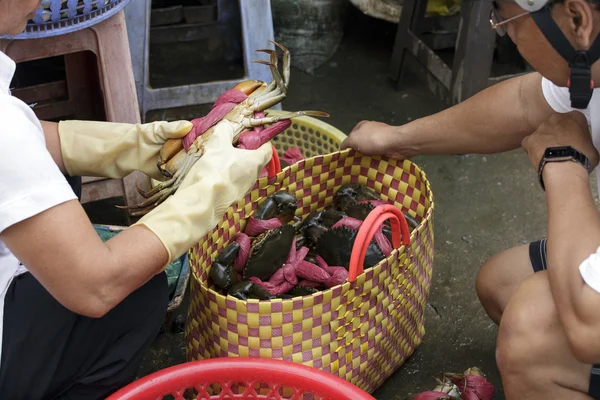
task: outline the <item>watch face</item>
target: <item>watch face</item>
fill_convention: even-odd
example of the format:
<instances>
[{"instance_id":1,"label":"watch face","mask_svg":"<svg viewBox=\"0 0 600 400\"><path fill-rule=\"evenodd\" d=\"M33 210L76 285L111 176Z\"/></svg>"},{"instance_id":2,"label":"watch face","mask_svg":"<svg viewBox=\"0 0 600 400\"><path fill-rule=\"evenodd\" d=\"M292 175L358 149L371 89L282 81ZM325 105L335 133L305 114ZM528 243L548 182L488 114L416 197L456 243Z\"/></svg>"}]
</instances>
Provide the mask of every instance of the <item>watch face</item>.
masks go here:
<instances>
[{"instance_id":1,"label":"watch face","mask_svg":"<svg viewBox=\"0 0 600 400\"><path fill-rule=\"evenodd\" d=\"M572 149L570 146L565 146L563 147L558 147L548 148L545 153L545 157L550 158L558 158L570 156L573 154Z\"/></svg>"}]
</instances>

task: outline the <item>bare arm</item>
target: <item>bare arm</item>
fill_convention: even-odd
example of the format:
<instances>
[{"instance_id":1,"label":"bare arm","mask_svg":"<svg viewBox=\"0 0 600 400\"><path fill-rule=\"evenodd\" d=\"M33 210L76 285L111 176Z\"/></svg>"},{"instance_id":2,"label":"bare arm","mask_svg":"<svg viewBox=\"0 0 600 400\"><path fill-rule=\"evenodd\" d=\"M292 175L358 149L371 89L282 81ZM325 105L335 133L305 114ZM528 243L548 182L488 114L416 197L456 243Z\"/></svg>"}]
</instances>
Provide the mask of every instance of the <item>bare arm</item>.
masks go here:
<instances>
[{"instance_id":1,"label":"bare arm","mask_svg":"<svg viewBox=\"0 0 600 400\"><path fill-rule=\"evenodd\" d=\"M507 80L484 90L465 101L436 114L416 120L405 125L394 127L374 122L361 122L351 133L346 141L342 144L342 148L351 147L367 155L382 154L399 158L410 157L423 154L451 154L464 153L485 154L501 152L519 148L523 138L533 132L541 122L549 118L553 111L546 101L542 92L541 75L532 73Z\"/></svg>"},{"instance_id":2,"label":"bare arm","mask_svg":"<svg viewBox=\"0 0 600 400\"><path fill-rule=\"evenodd\" d=\"M558 313L566 332L573 352L580 361L592 364L600 361L600 351L597 346L600 335L600 294L587 285L582 278L578 268L581 263L597 250L600 245L600 217L594 203L589 184L588 175L584 168L572 162L549 164L544 170L544 179L546 184L549 215L548 244L549 278Z\"/></svg>"},{"instance_id":3,"label":"bare arm","mask_svg":"<svg viewBox=\"0 0 600 400\"><path fill-rule=\"evenodd\" d=\"M58 131L58 124L53 122L40 121L43 129L46 143L46 147L53 159L56 164L59 168L63 174L67 174L62 157L60 142Z\"/></svg>"},{"instance_id":4,"label":"bare arm","mask_svg":"<svg viewBox=\"0 0 600 400\"><path fill-rule=\"evenodd\" d=\"M548 210L548 279L558 314L573 353L578 360L585 363L594 364L600 360L600 350L597 345L600 335L600 294L584 281L578 267L600 248L600 215L596 208L591 191L588 172L584 167L575 162L548 162L543 170L543 180L545 185ZM599 155L593 144L586 119L579 111L566 114L553 114L549 120L541 124L533 134L524 139L523 147L530 157L533 166L537 170L546 148L558 146L571 146L588 156L592 168L598 165ZM592 259L592 263L598 263Z\"/></svg>"},{"instance_id":5,"label":"bare arm","mask_svg":"<svg viewBox=\"0 0 600 400\"><path fill-rule=\"evenodd\" d=\"M0 238L15 255L53 296L64 306L74 312L91 317L100 317L122 301L126 297L149 280L161 270L168 260L168 253L158 237L144 226L135 226L127 229L105 243L101 241L80 204L76 200L59 205L10 227L0 233Z\"/></svg>"},{"instance_id":6,"label":"bare arm","mask_svg":"<svg viewBox=\"0 0 600 400\"><path fill-rule=\"evenodd\" d=\"M456 106L443 111L431 117L418 120L404 127L422 154L454 153L496 153L519 148L524 137L532 133L542 121L547 120L553 111L544 98L542 91L541 76L536 73L513 78L490 87Z\"/></svg>"}]
</instances>

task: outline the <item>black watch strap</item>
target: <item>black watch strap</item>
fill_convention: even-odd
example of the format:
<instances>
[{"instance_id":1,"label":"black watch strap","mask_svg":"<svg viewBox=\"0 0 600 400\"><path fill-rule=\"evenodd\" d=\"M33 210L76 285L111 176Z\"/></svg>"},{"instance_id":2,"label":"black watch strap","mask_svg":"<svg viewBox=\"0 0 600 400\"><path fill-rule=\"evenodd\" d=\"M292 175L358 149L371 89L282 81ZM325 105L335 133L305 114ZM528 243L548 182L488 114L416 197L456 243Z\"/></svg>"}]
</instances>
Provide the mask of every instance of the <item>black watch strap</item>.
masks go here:
<instances>
[{"instance_id":1,"label":"black watch strap","mask_svg":"<svg viewBox=\"0 0 600 400\"><path fill-rule=\"evenodd\" d=\"M546 149L544 155L540 161L538 169L538 176L540 184L544 191L545 187L542 176L544 167L548 162L557 162L572 161L580 164L591 174L591 170L589 160L586 155L569 146L561 146L559 147L550 147Z\"/></svg>"}]
</instances>

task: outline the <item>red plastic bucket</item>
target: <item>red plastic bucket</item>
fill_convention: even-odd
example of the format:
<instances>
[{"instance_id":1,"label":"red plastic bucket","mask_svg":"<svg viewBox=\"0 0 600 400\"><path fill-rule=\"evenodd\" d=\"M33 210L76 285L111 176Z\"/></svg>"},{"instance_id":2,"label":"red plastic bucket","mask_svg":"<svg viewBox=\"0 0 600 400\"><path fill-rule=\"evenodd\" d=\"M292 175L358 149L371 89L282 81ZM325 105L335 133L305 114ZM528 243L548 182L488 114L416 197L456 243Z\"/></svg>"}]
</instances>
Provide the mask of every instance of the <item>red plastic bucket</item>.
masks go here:
<instances>
[{"instance_id":1,"label":"red plastic bucket","mask_svg":"<svg viewBox=\"0 0 600 400\"><path fill-rule=\"evenodd\" d=\"M288 399L292 400L309 399L352 400L375 400L372 396L346 381L332 374L299 364L278 360L255 358L217 358L186 363L159 371L134 382L110 396L107 400L157 400L170 395L176 400L201 399L267 399L271 400Z\"/></svg>"}]
</instances>

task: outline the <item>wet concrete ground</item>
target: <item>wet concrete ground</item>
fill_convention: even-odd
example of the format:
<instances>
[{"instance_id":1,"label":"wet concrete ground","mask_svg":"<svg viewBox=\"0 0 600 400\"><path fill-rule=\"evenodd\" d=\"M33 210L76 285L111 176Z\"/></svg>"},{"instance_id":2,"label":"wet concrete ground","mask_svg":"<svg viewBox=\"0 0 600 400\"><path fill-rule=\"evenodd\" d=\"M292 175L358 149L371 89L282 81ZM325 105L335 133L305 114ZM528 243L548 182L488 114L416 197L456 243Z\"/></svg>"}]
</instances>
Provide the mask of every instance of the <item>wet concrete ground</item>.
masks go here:
<instances>
[{"instance_id":1,"label":"wet concrete ground","mask_svg":"<svg viewBox=\"0 0 600 400\"><path fill-rule=\"evenodd\" d=\"M428 174L435 197L435 258L433 279L426 316L426 337L417 352L373 395L380 400L403 400L418 392L432 389L435 385L432 375L442 372L461 372L474 365L482 369L497 389L495 400L504 398L495 362L494 348L497 328L486 316L475 294L475 279L479 268L488 257L507 248L539 239L546 234L546 209L543 194L537 183L536 175L525 154L519 150L503 154L482 156L476 155L419 156L413 160ZM311 76L293 69L289 95L282 105L285 110L317 109L329 112L332 117L327 121L347 133L362 119L376 120L398 125L438 111L442 106L419 82L409 77L401 90L396 90L388 78L388 68L395 31L390 25L374 23L365 17L349 31L334 57ZM141 374L146 374L186 360L182 334L166 331L159 336L144 361ZM189 297L177 313L184 315Z\"/></svg>"}]
</instances>

